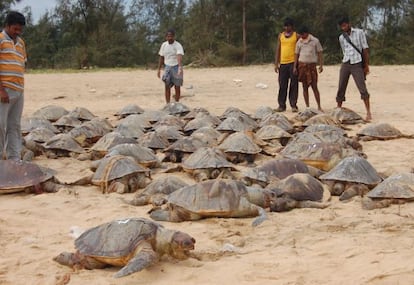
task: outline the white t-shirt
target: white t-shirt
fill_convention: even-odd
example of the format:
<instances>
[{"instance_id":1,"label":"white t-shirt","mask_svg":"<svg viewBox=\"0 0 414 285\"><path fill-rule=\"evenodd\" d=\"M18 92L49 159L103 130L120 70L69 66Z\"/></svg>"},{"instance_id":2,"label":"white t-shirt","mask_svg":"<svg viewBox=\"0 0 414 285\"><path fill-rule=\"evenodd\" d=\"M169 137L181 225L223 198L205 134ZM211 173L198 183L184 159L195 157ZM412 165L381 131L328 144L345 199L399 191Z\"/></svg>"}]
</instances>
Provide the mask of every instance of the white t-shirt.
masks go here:
<instances>
[{"instance_id":1,"label":"white t-shirt","mask_svg":"<svg viewBox=\"0 0 414 285\"><path fill-rule=\"evenodd\" d=\"M184 55L184 51L182 46L179 42L175 41L171 44L170 45L168 41L165 41L161 46L159 51L159 55L164 57L164 63L165 65L174 66L178 64L177 55Z\"/></svg>"}]
</instances>

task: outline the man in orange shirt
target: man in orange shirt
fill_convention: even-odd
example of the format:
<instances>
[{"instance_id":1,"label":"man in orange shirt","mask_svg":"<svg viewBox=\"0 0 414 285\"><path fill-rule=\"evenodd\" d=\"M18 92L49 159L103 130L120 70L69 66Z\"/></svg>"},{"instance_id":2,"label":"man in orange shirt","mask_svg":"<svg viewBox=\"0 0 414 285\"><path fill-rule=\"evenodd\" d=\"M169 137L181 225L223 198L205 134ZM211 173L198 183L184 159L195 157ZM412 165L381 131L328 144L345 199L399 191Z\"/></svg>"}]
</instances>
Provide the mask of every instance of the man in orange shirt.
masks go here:
<instances>
[{"instance_id":1,"label":"man in orange shirt","mask_svg":"<svg viewBox=\"0 0 414 285\"><path fill-rule=\"evenodd\" d=\"M294 73L293 70L295 58L295 49L298 38L297 34L294 30L294 21L287 17L284 23L284 31L278 35L278 42L275 54L275 72L279 74L278 78L279 84L278 102L279 106L276 110L278 112L284 112L286 109L286 104L288 88L289 86L289 102L293 112L298 112L297 104L298 96L298 81L297 77Z\"/></svg>"},{"instance_id":2,"label":"man in orange shirt","mask_svg":"<svg viewBox=\"0 0 414 285\"><path fill-rule=\"evenodd\" d=\"M0 33L0 159L4 159L20 160L21 156L22 143L21 130L21 118L23 110L24 98L23 94L24 86L24 76L26 57L25 43L20 37L26 22L24 17L20 12L10 11L6 17L4 30Z\"/></svg>"}]
</instances>

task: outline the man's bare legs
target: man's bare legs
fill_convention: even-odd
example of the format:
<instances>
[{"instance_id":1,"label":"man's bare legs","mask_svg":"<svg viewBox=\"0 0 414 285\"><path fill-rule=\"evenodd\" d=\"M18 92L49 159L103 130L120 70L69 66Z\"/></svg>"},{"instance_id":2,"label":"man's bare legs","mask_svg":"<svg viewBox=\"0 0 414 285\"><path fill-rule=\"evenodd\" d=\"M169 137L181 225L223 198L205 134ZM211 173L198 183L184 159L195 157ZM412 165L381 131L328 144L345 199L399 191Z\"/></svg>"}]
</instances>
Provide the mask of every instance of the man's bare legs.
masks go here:
<instances>
[{"instance_id":1,"label":"man's bare legs","mask_svg":"<svg viewBox=\"0 0 414 285\"><path fill-rule=\"evenodd\" d=\"M366 117L366 121L370 121L372 120L372 116L370 108L370 103L369 98L364 98L366 99L363 99L365 106L367 114Z\"/></svg>"},{"instance_id":2,"label":"man's bare legs","mask_svg":"<svg viewBox=\"0 0 414 285\"><path fill-rule=\"evenodd\" d=\"M178 102L179 102L180 98L181 92L180 86L175 86L175 101Z\"/></svg>"},{"instance_id":3,"label":"man's bare legs","mask_svg":"<svg viewBox=\"0 0 414 285\"><path fill-rule=\"evenodd\" d=\"M171 88L169 86L165 85L165 99L167 104L170 103L171 93Z\"/></svg>"},{"instance_id":4,"label":"man's bare legs","mask_svg":"<svg viewBox=\"0 0 414 285\"><path fill-rule=\"evenodd\" d=\"M309 108L309 93L308 91L309 85L308 85L305 83L303 83L303 93L306 107Z\"/></svg>"},{"instance_id":5,"label":"man's bare legs","mask_svg":"<svg viewBox=\"0 0 414 285\"><path fill-rule=\"evenodd\" d=\"M321 107L320 98L320 94L318 89L317 84L316 82L312 82L311 85L315 98L315 99L317 103L318 109L319 111L323 111Z\"/></svg>"}]
</instances>

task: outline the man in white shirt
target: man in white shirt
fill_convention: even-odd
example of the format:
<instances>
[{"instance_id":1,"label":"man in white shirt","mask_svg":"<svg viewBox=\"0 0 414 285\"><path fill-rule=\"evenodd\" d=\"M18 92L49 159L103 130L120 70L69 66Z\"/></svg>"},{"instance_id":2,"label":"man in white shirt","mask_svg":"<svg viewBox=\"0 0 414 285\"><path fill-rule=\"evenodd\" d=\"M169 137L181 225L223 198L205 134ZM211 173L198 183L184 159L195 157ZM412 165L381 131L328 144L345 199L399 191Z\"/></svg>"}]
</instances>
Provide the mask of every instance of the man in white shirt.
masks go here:
<instances>
[{"instance_id":1,"label":"man in white shirt","mask_svg":"<svg viewBox=\"0 0 414 285\"><path fill-rule=\"evenodd\" d=\"M169 29L166 34L166 40L161 46L159 52L159 63L158 70L157 74L158 78L162 78L165 84L165 98L167 105L170 101L171 93L171 87L175 87L175 101L178 102L180 98L181 91L181 87L183 84L183 75L182 56L184 55L184 51L182 46L179 42L175 41L175 30ZM161 69L164 64L164 73L162 77L161 76Z\"/></svg>"},{"instance_id":2,"label":"man in white shirt","mask_svg":"<svg viewBox=\"0 0 414 285\"><path fill-rule=\"evenodd\" d=\"M368 92L365 81L366 76L369 72L369 49L364 31L360 29L352 28L348 17L343 17L338 23L343 32L339 37L339 41L343 54L342 64L340 69L338 89L336 99L338 108L342 107L342 104L345 100L345 93L350 75L352 75L365 106L366 110L366 121L371 121L372 117L370 107L370 95Z\"/></svg>"}]
</instances>

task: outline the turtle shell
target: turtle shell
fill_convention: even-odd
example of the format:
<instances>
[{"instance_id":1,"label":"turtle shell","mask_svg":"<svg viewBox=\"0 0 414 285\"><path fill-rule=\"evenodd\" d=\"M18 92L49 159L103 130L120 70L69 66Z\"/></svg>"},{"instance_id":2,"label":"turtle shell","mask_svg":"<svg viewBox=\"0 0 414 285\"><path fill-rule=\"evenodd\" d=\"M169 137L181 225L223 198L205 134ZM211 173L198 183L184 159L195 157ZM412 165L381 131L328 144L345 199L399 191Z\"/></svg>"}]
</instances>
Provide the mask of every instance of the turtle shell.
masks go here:
<instances>
[{"instance_id":1,"label":"turtle shell","mask_svg":"<svg viewBox=\"0 0 414 285\"><path fill-rule=\"evenodd\" d=\"M37 128L43 127L48 129L55 133L55 134L60 132L59 131L49 120L42 118L34 117L31 117L27 118L22 118L21 123L21 131L23 135L27 134L33 130Z\"/></svg>"},{"instance_id":2,"label":"turtle shell","mask_svg":"<svg viewBox=\"0 0 414 285\"><path fill-rule=\"evenodd\" d=\"M224 153L220 150L216 148L208 147L204 147L199 149L190 155L182 164L184 170L204 169L215 168L233 168L233 164L228 161L225 157Z\"/></svg>"},{"instance_id":3,"label":"turtle shell","mask_svg":"<svg viewBox=\"0 0 414 285\"><path fill-rule=\"evenodd\" d=\"M121 119L133 114L140 114L144 113L144 109L143 109L136 104L129 104L125 106L122 109L115 113L115 116L117 116Z\"/></svg>"},{"instance_id":4,"label":"turtle shell","mask_svg":"<svg viewBox=\"0 0 414 285\"><path fill-rule=\"evenodd\" d=\"M45 149L56 150L62 150L75 153L84 153L84 150L74 138L70 135L66 133L62 133L64 134L58 134L54 136L50 139L44 145Z\"/></svg>"},{"instance_id":5,"label":"turtle shell","mask_svg":"<svg viewBox=\"0 0 414 285\"><path fill-rule=\"evenodd\" d=\"M218 216L223 217L235 217L241 209L239 208L242 197L247 197L247 190L245 185L239 181L228 179L215 179L213 180L209 180L179 189L168 196L168 203L173 204L203 216L204 217L214 217ZM251 216L257 215L257 212Z\"/></svg>"},{"instance_id":6,"label":"turtle shell","mask_svg":"<svg viewBox=\"0 0 414 285\"><path fill-rule=\"evenodd\" d=\"M359 136L368 136L373 138L382 139L382 140L399 138L403 136L402 132L397 129L391 125L387 123L376 123L374 124L370 124L368 125L364 128L357 132L358 137Z\"/></svg>"},{"instance_id":7,"label":"turtle shell","mask_svg":"<svg viewBox=\"0 0 414 285\"><path fill-rule=\"evenodd\" d=\"M191 137L195 137L206 143L209 147L210 146L216 145L218 139L222 134L218 131L215 129L211 127L201 127L193 132L191 135Z\"/></svg>"},{"instance_id":8,"label":"turtle shell","mask_svg":"<svg viewBox=\"0 0 414 285\"><path fill-rule=\"evenodd\" d=\"M315 124L323 124L339 126L340 124L340 122L328 114L323 113L314 116L310 118L303 123L303 126L309 126Z\"/></svg>"},{"instance_id":9,"label":"turtle shell","mask_svg":"<svg viewBox=\"0 0 414 285\"><path fill-rule=\"evenodd\" d=\"M165 126L172 127L178 130L182 131L185 124L185 122L178 117L173 115L167 115L153 125L153 126L155 129L160 126Z\"/></svg>"},{"instance_id":10,"label":"turtle shell","mask_svg":"<svg viewBox=\"0 0 414 285\"><path fill-rule=\"evenodd\" d=\"M259 123L259 127L263 128L261 127L268 125L276 125L278 126L287 132L292 133L294 132L294 128L291 122L283 115L278 113L274 113L264 117Z\"/></svg>"},{"instance_id":11,"label":"turtle shell","mask_svg":"<svg viewBox=\"0 0 414 285\"><path fill-rule=\"evenodd\" d=\"M82 124L82 120L81 122L78 118L73 117L70 115L65 115L61 117L57 120L57 121L53 123L53 125L59 128L64 128L69 129L73 128Z\"/></svg>"},{"instance_id":12,"label":"turtle shell","mask_svg":"<svg viewBox=\"0 0 414 285\"><path fill-rule=\"evenodd\" d=\"M293 199L297 201L304 201L306 200L322 202L328 198L324 198L325 189L323 184L317 179L313 177L307 173L295 173L279 181L270 184L265 188L271 190L275 193L277 197L288 197Z\"/></svg>"},{"instance_id":13,"label":"turtle shell","mask_svg":"<svg viewBox=\"0 0 414 285\"><path fill-rule=\"evenodd\" d=\"M145 167L151 167L158 166L160 163L157 157L151 149L140 145L135 143L123 143L112 147L108 151L107 157L111 156L120 155L128 156L134 158L137 163Z\"/></svg>"},{"instance_id":14,"label":"turtle shell","mask_svg":"<svg viewBox=\"0 0 414 285\"><path fill-rule=\"evenodd\" d=\"M147 130L145 129L150 129L152 126L150 122L147 117L146 117L142 114L132 114L120 120L117 126L124 124L127 125L135 125L142 131Z\"/></svg>"},{"instance_id":15,"label":"turtle shell","mask_svg":"<svg viewBox=\"0 0 414 285\"><path fill-rule=\"evenodd\" d=\"M133 144L134 143L138 143L132 138L126 137L119 133L115 131L106 134L99 139L91 148L92 151L102 152L107 153L110 148L115 147L115 146L120 144L129 143Z\"/></svg>"},{"instance_id":16,"label":"turtle shell","mask_svg":"<svg viewBox=\"0 0 414 285\"><path fill-rule=\"evenodd\" d=\"M257 126L256 122L252 119L245 116L232 116L225 119L217 126L216 130L221 131L229 132L248 131L254 130L258 127Z\"/></svg>"},{"instance_id":17,"label":"turtle shell","mask_svg":"<svg viewBox=\"0 0 414 285\"><path fill-rule=\"evenodd\" d=\"M46 119L52 122L54 122L61 118L63 116L69 113L69 111L64 108L60 106L53 105L49 105L41 108L35 111L32 116L41 118Z\"/></svg>"},{"instance_id":18,"label":"turtle shell","mask_svg":"<svg viewBox=\"0 0 414 285\"><path fill-rule=\"evenodd\" d=\"M92 183L95 185L101 186L103 183L111 181L116 179L121 178L127 175L135 173L142 173L149 174L150 170L139 165L132 157L120 155L116 155L108 157L102 159L92 178Z\"/></svg>"},{"instance_id":19,"label":"turtle shell","mask_svg":"<svg viewBox=\"0 0 414 285\"><path fill-rule=\"evenodd\" d=\"M328 180L349 182L360 183L368 185L376 185L382 181L382 178L378 174L374 167L364 158L357 156L350 156L343 159L332 169L328 172L318 177L323 180Z\"/></svg>"},{"instance_id":20,"label":"turtle shell","mask_svg":"<svg viewBox=\"0 0 414 285\"><path fill-rule=\"evenodd\" d=\"M198 149L202 147L206 147L206 144L201 140L195 137L184 137L179 139L165 149L165 152L177 151L187 153L192 153L196 151Z\"/></svg>"},{"instance_id":21,"label":"turtle shell","mask_svg":"<svg viewBox=\"0 0 414 285\"><path fill-rule=\"evenodd\" d=\"M33 186L46 181L53 177L53 172L41 167L34 163L21 161L7 160L0 160L0 193L12 193L17 192L24 191L25 188Z\"/></svg>"},{"instance_id":22,"label":"turtle shell","mask_svg":"<svg viewBox=\"0 0 414 285\"><path fill-rule=\"evenodd\" d=\"M160 126L155 129L155 133L156 132L168 139L168 141L175 141L183 137L183 133L175 128L173 127L166 126L164 125L165 126Z\"/></svg>"},{"instance_id":23,"label":"turtle shell","mask_svg":"<svg viewBox=\"0 0 414 285\"><path fill-rule=\"evenodd\" d=\"M268 115L272 114L273 113L273 109L271 107L267 106L259 106L256 110L252 117L253 118L257 120L261 120L262 119Z\"/></svg>"},{"instance_id":24,"label":"turtle shell","mask_svg":"<svg viewBox=\"0 0 414 285\"><path fill-rule=\"evenodd\" d=\"M67 114L82 121L87 121L91 120L96 117L93 113L86 108L84 107L74 107L76 108L72 110Z\"/></svg>"},{"instance_id":25,"label":"turtle shell","mask_svg":"<svg viewBox=\"0 0 414 285\"><path fill-rule=\"evenodd\" d=\"M233 152L247 154L256 154L260 152L261 152L261 148L255 144L251 138L243 132L237 132L228 136L219 146L219 148L223 150L225 152Z\"/></svg>"},{"instance_id":26,"label":"turtle shell","mask_svg":"<svg viewBox=\"0 0 414 285\"><path fill-rule=\"evenodd\" d=\"M135 252L140 243L146 241L154 245L158 228L163 226L142 218L126 218L128 219L117 220L100 225L89 229L80 235L75 241L75 247L81 254L93 257L98 260L115 266L124 266L135 254Z\"/></svg>"},{"instance_id":27,"label":"turtle shell","mask_svg":"<svg viewBox=\"0 0 414 285\"><path fill-rule=\"evenodd\" d=\"M164 149L168 147L170 143L166 137L161 134L154 131L153 132L149 132L144 134L138 138L138 143L143 146L146 147L153 149Z\"/></svg>"},{"instance_id":28,"label":"turtle shell","mask_svg":"<svg viewBox=\"0 0 414 285\"><path fill-rule=\"evenodd\" d=\"M167 103L163 108L162 111L170 115L184 115L190 112L190 108L189 108L185 105L179 102L169 102L171 103Z\"/></svg>"},{"instance_id":29,"label":"turtle shell","mask_svg":"<svg viewBox=\"0 0 414 285\"><path fill-rule=\"evenodd\" d=\"M266 161L265 163L257 167L253 168L248 168L242 172L245 177L262 182L268 183L272 178L283 179L294 173L308 173L309 169L307 165L302 161L297 159L281 158L282 159L274 159Z\"/></svg>"},{"instance_id":30,"label":"turtle shell","mask_svg":"<svg viewBox=\"0 0 414 285\"><path fill-rule=\"evenodd\" d=\"M218 126L221 122L218 118L209 114L202 113L198 113L195 118L187 122L187 123L184 128L184 132L190 132L194 131L203 127L214 127Z\"/></svg>"},{"instance_id":31,"label":"turtle shell","mask_svg":"<svg viewBox=\"0 0 414 285\"><path fill-rule=\"evenodd\" d=\"M343 124L355 124L364 122L363 118L358 114L354 111L348 108L343 107L339 108L336 108L331 111L330 116L339 122Z\"/></svg>"},{"instance_id":32,"label":"turtle shell","mask_svg":"<svg viewBox=\"0 0 414 285\"><path fill-rule=\"evenodd\" d=\"M369 192L367 194L368 198L381 199L388 198L395 199L399 199L414 200L414 173L399 173L391 176L387 178L379 184Z\"/></svg>"},{"instance_id":33,"label":"turtle shell","mask_svg":"<svg viewBox=\"0 0 414 285\"><path fill-rule=\"evenodd\" d=\"M306 108L303 110L298 112L293 118L293 120L300 122L304 122L316 115L322 114L323 112L318 110L314 108Z\"/></svg>"},{"instance_id":34,"label":"turtle shell","mask_svg":"<svg viewBox=\"0 0 414 285\"><path fill-rule=\"evenodd\" d=\"M47 128L43 127L40 127L33 130L28 134L24 137L25 141L33 141L39 143L44 143L52 138L55 134L54 132Z\"/></svg>"},{"instance_id":35,"label":"turtle shell","mask_svg":"<svg viewBox=\"0 0 414 285\"><path fill-rule=\"evenodd\" d=\"M164 117L168 115L169 114L165 112L160 110L144 110L146 111L142 114L140 115L143 117L151 123L154 123L160 120Z\"/></svg>"},{"instance_id":36,"label":"turtle shell","mask_svg":"<svg viewBox=\"0 0 414 285\"><path fill-rule=\"evenodd\" d=\"M292 137L292 135L280 127L276 125L265 125L258 130L255 135L258 138L264 140L269 140L287 138L287 139Z\"/></svg>"}]
</instances>

